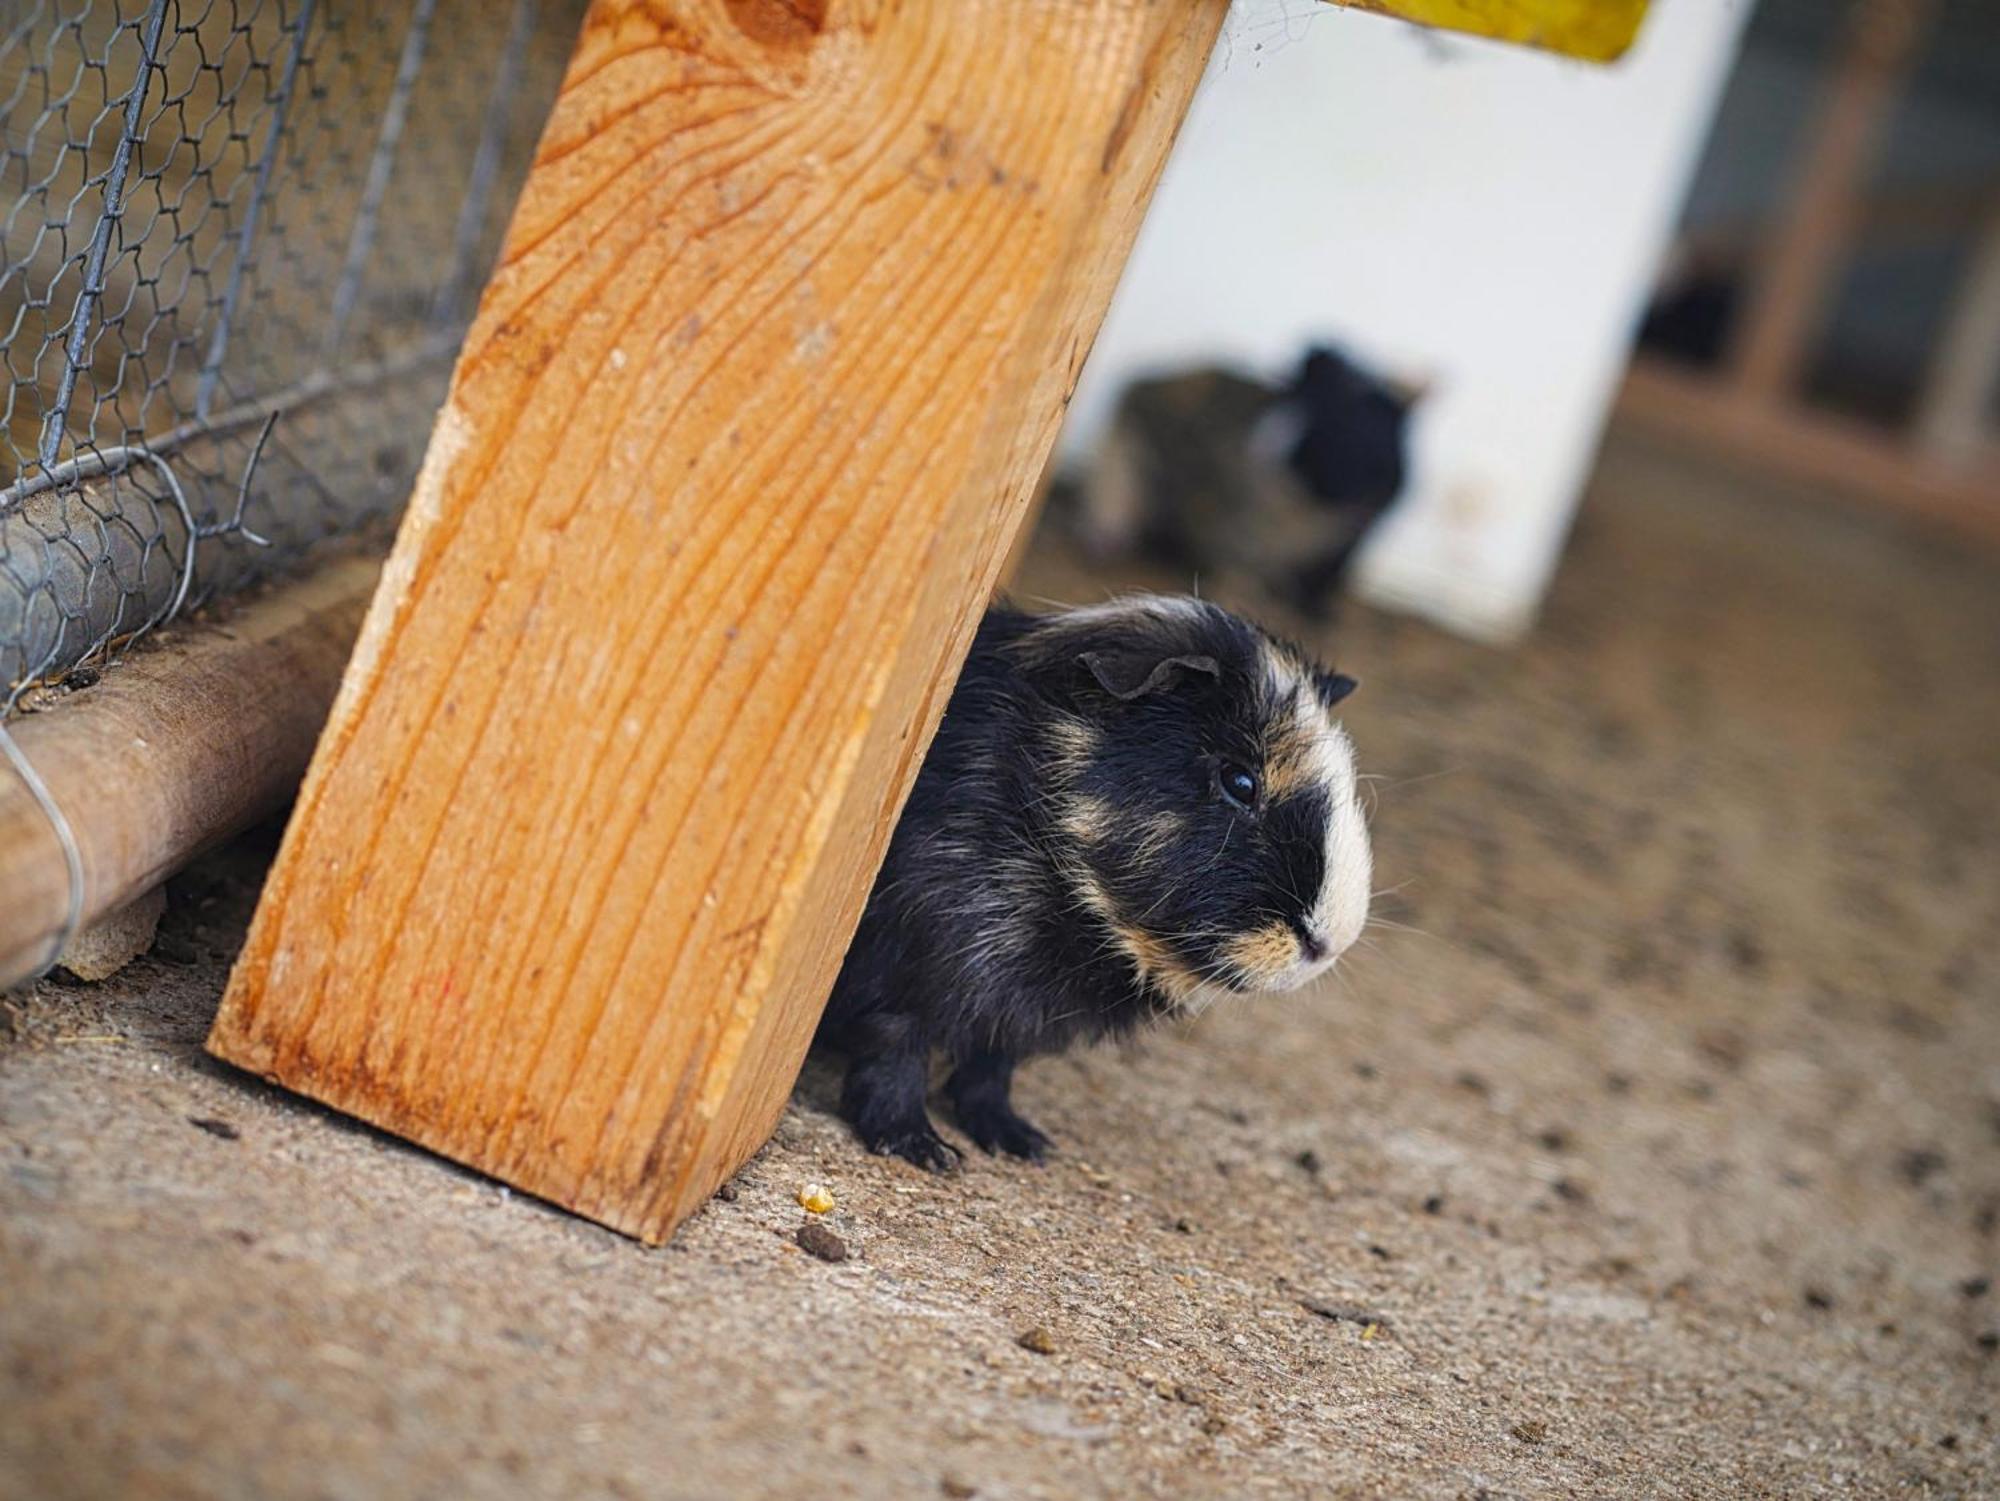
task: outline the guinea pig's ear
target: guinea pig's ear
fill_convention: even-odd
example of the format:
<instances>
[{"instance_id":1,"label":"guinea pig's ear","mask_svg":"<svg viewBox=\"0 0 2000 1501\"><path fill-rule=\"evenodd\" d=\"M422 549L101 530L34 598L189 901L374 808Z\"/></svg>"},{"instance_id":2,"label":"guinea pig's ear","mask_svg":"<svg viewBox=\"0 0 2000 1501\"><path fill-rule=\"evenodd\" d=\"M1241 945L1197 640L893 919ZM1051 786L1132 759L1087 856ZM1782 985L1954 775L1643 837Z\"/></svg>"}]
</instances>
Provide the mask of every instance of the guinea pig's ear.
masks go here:
<instances>
[{"instance_id":1,"label":"guinea pig's ear","mask_svg":"<svg viewBox=\"0 0 2000 1501\"><path fill-rule=\"evenodd\" d=\"M1314 674L1318 696L1325 707L1330 708L1353 693L1359 685L1357 680L1344 674L1320 671Z\"/></svg>"},{"instance_id":2,"label":"guinea pig's ear","mask_svg":"<svg viewBox=\"0 0 2000 1501\"><path fill-rule=\"evenodd\" d=\"M1151 653L1131 651L1088 651L1079 654L1078 660L1086 667L1101 689L1122 701L1129 701L1172 688L1186 672L1202 673L1219 680L1220 668L1214 658L1204 655L1178 655L1161 658Z\"/></svg>"}]
</instances>

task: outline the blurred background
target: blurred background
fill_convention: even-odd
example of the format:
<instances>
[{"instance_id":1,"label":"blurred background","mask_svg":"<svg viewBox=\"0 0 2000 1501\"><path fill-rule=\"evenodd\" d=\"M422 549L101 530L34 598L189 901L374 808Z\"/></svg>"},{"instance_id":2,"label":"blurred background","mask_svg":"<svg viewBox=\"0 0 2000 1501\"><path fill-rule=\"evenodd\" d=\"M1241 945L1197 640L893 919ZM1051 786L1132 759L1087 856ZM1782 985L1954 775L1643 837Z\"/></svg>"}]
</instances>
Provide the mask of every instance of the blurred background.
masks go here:
<instances>
[{"instance_id":1,"label":"blurred background","mask_svg":"<svg viewBox=\"0 0 2000 1501\"><path fill-rule=\"evenodd\" d=\"M1407 397L1407 467L1390 505L1350 475L1320 477L1320 510L1379 511L1347 580L1357 593L1491 641L1518 638L1535 617L1608 422L1649 429L1827 489L1829 502L1911 513L1957 535L2000 537L2000 379L2000 8L1964 0L1672 0L1654 6L1631 53L1608 68L1294 0L1239 5L1170 167L1075 401L1063 455L1070 478L1086 482L1109 436L1111 478L1085 532L1123 546L1134 539L1118 404L1133 382L1221 367L1283 392L1311 344L1332 344L1373 381ZM1308 401L1272 423L1216 421L1215 455L1261 476L1285 467ZM1351 390L1318 396L1318 421L1337 447L1379 449L1390 442ZM1158 551L1183 571L1215 573L1216 547L1183 541Z\"/></svg>"}]
</instances>

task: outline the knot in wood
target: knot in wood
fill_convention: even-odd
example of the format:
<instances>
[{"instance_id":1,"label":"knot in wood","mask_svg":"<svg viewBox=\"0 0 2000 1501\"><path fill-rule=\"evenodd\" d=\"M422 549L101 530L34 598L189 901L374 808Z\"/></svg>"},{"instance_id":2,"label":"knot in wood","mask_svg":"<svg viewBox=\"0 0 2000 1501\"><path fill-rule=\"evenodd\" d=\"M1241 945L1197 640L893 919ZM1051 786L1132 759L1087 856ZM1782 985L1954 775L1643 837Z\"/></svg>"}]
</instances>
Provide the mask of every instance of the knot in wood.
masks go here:
<instances>
[{"instance_id":1,"label":"knot in wood","mask_svg":"<svg viewBox=\"0 0 2000 1501\"><path fill-rule=\"evenodd\" d=\"M810 48L819 36L825 24L827 0L726 0L729 18L745 36L762 46L778 51L795 51Z\"/></svg>"}]
</instances>

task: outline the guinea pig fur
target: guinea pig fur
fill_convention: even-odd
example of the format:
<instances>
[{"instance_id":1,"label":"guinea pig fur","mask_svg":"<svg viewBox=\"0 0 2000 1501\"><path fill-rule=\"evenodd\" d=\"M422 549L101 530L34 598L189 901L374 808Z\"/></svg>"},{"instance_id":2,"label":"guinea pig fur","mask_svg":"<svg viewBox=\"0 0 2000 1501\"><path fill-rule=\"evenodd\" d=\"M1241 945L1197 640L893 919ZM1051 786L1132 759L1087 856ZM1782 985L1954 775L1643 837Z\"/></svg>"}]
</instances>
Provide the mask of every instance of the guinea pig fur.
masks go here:
<instances>
[{"instance_id":1,"label":"guinea pig fur","mask_svg":"<svg viewBox=\"0 0 2000 1501\"><path fill-rule=\"evenodd\" d=\"M1141 596L1042 616L997 606L986 614L897 828L820 1028L820 1039L848 1056L841 1109L868 1148L942 1172L960 1157L937 1133L924 1108L931 1055L941 1051L951 1068L946 1088L962 1130L982 1149L1039 1160L1051 1142L1010 1106L1010 1085L1017 1061L1200 1007L1219 993L1293 990L1329 968L1363 931L1371 890L1371 846L1358 798L1352 746L1333 709L1356 685L1232 613L1194 598Z\"/></svg>"}]
</instances>

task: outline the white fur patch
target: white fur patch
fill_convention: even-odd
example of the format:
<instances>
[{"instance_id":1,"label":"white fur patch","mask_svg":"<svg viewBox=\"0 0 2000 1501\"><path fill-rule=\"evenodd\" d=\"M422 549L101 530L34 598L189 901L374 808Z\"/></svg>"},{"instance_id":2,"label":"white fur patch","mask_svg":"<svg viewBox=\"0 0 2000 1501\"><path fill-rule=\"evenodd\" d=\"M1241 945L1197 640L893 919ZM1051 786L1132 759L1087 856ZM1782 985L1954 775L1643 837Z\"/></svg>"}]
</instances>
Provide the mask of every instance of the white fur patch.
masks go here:
<instances>
[{"instance_id":1,"label":"white fur patch","mask_svg":"<svg viewBox=\"0 0 2000 1501\"><path fill-rule=\"evenodd\" d=\"M1047 619L1065 625L1100 624L1144 615L1165 620L1199 618L1210 608L1199 600L1187 595L1127 594L1097 604L1070 608Z\"/></svg>"},{"instance_id":2,"label":"white fur patch","mask_svg":"<svg viewBox=\"0 0 2000 1501\"><path fill-rule=\"evenodd\" d=\"M1331 725L1326 743L1331 785L1334 789L1334 808L1328 823L1326 873L1314 911L1316 923L1334 956L1352 946L1365 928L1371 895L1372 849L1359 798L1352 742L1340 727Z\"/></svg>"},{"instance_id":3,"label":"white fur patch","mask_svg":"<svg viewBox=\"0 0 2000 1501\"><path fill-rule=\"evenodd\" d=\"M1295 698L1302 730L1311 736L1313 780L1326 789L1331 806L1327 826L1322 884L1312 908L1309 924L1326 948L1325 956L1315 962L1300 961L1295 978L1280 988L1293 988L1330 967L1360 936L1365 926L1372 893L1372 848L1359 798L1353 744L1344 730L1323 707L1308 685Z\"/></svg>"}]
</instances>

